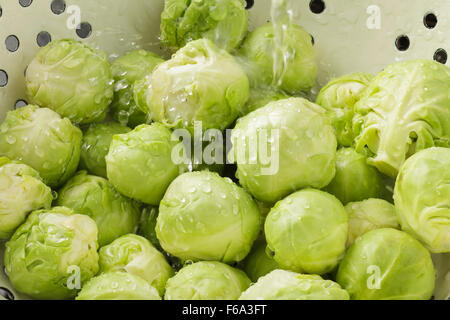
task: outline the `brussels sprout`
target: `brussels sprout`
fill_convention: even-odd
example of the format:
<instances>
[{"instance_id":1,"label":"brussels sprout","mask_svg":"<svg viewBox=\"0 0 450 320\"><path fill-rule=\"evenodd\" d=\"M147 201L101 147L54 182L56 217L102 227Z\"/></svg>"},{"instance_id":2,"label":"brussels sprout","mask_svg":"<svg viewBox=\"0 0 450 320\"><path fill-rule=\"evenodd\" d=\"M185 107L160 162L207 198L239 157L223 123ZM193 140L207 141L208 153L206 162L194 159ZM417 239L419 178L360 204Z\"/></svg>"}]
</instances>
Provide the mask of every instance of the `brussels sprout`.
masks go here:
<instances>
[{"instance_id":1,"label":"brussels sprout","mask_svg":"<svg viewBox=\"0 0 450 320\"><path fill-rule=\"evenodd\" d=\"M450 252L445 254L437 254L431 255L435 266L436 272L436 278L434 296L436 300L450 300Z\"/></svg>"},{"instance_id":2,"label":"brussels sprout","mask_svg":"<svg viewBox=\"0 0 450 320\"><path fill-rule=\"evenodd\" d=\"M98 272L97 235L97 226L92 219L84 215L75 214L72 210L62 207L56 207L49 210L35 211L29 215L25 223L19 227L6 245L6 249L4 262L10 281L17 290L35 299L67 299L74 298L81 286Z\"/></svg>"},{"instance_id":3,"label":"brussels sprout","mask_svg":"<svg viewBox=\"0 0 450 320\"><path fill-rule=\"evenodd\" d=\"M273 258L282 268L297 272L317 274L324 274L333 270L337 265L344 254L348 233L348 215L342 204L333 196L322 191L311 189L305 189L289 196L276 204L267 217L265 224L265 231L268 247L273 253Z\"/></svg>"},{"instance_id":4,"label":"brussels sprout","mask_svg":"<svg viewBox=\"0 0 450 320\"><path fill-rule=\"evenodd\" d=\"M108 153L114 135L127 133L131 131L131 129L114 122L108 122L110 123L98 124L91 124L83 136L83 141L81 149L81 154L80 165L83 169L87 169L91 173L105 178L107 177L106 166L106 162L105 158Z\"/></svg>"},{"instance_id":5,"label":"brussels sprout","mask_svg":"<svg viewBox=\"0 0 450 320\"><path fill-rule=\"evenodd\" d=\"M271 102L289 98L287 94L267 88L262 89L258 88L259 89L251 88L250 93L249 99L243 111L242 110L242 115L245 115L258 109L264 107Z\"/></svg>"},{"instance_id":6,"label":"brussels sprout","mask_svg":"<svg viewBox=\"0 0 450 320\"><path fill-rule=\"evenodd\" d=\"M373 77L373 75L365 73L353 73L331 80L326 86L321 89L317 98L316 103L327 109L327 113L335 129L337 138L339 145L347 147L352 145L354 138L352 125L354 114L354 107L361 97L362 93L366 89Z\"/></svg>"},{"instance_id":7,"label":"brussels sprout","mask_svg":"<svg viewBox=\"0 0 450 320\"><path fill-rule=\"evenodd\" d=\"M157 219L156 234L165 251L183 260L214 260L229 263L241 261L246 257L259 233L260 229L260 214L257 206L251 197L229 179L207 171L186 173L176 179L170 186L161 202L159 215Z\"/></svg>"},{"instance_id":8,"label":"brussels sprout","mask_svg":"<svg viewBox=\"0 0 450 320\"><path fill-rule=\"evenodd\" d=\"M119 237L126 234L135 232L138 226L140 211L137 203L119 194L106 179L99 177L89 175L84 171L79 171L60 191L56 201L57 205L67 207L72 209L78 213L88 215L97 223L98 229L98 240L100 247L110 243Z\"/></svg>"},{"instance_id":9,"label":"brussels sprout","mask_svg":"<svg viewBox=\"0 0 450 320\"><path fill-rule=\"evenodd\" d=\"M361 99L355 106L355 117L353 123L353 128L356 138L356 150L359 152L365 149L370 153L369 164L376 166L380 171L392 177L396 177L401 166L408 157L421 150L435 146L442 147L450 147L450 97L448 93L450 89L450 68L435 61L421 60L415 60L394 64L388 67L375 78L364 92Z\"/></svg>"},{"instance_id":10,"label":"brussels sprout","mask_svg":"<svg viewBox=\"0 0 450 320\"><path fill-rule=\"evenodd\" d=\"M411 234L423 243L431 251L435 253L443 253L450 252L450 149L446 148L431 148L418 153L406 161L399 174L395 188L394 194L397 216L403 230Z\"/></svg>"},{"instance_id":11,"label":"brussels sprout","mask_svg":"<svg viewBox=\"0 0 450 320\"><path fill-rule=\"evenodd\" d=\"M113 139L108 155L106 157L107 171L107 175L110 181L115 188L124 195L151 205L158 205L170 183L185 169L183 164L181 165L175 164L172 159L172 151L179 143L171 140L172 132L160 123L155 123L151 125L140 125L128 134L116 135Z\"/></svg>"},{"instance_id":12,"label":"brussels sprout","mask_svg":"<svg viewBox=\"0 0 450 320\"><path fill-rule=\"evenodd\" d=\"M272 271L281 268L278 264L272 257L268 255L266 250L267 244L263 241L257 241L254 246L250 253L244 261L244 270L253 282L256 282L260 277L264 276Z\"/></svg>"},{"instance_id":13,"label":"brussels sprout","mask_svg":"<svg viewBox=\"0 0 450 320\"><path fill-rule=\"evenodd\" d=\"M302 91L308 91L316 84L317 69L315 49L312 44L311 37L304 29L296 25L290 25L283 32L283 55L282 59L283 63L279 65L276 62L274 53L277 47L274 24L270 23L261 26L251 33L249 35L242 45L241 52L244 58L250 65L248 69L249 79L252 87L257 87L263 85L271 85L290 94L297 94Z\"/></svg>"},{"instance_id":14,"label":"brussels sprout","mask_svg":"<svg viewBox=\"0 0 450 320\"><path fill-rule=\"evenodd\" d=\"M75 300L162 300L155 288L139 277L125 272L108 272L110 273L105 273L93 278L85 284Z\"/></svg>"},{"instance_id":15,"label":"brussels sprout","mask_svg":"<svg viewBox=\"0 0 450 320\"><path fill-rule=\"evenodd\" d=\"M33 104L49 108L76 123L84 124L103 120L106 115L106 110L113 97L113 79L111 74L110 65L104 53L93 49L81 42L66 39L52 42L40 50L28 66L26 74L26 88L28 97Z\"/></svg>"},{"instance_id":16,"label":"brussels sprout","mask_svg":"<svg viewBox=\"0 0 450 320\"><path fill-rule=\"evenodd\" d=\"M259 109L240 119L232 133L231 138L234 145L229 154L230 160L235 160L238 166L237 177L242 186L260 201L272 203L297 190L306 187L322 188L329 184L335 174L335 161L337 144L333 129L326 118L322 108L301 98L291 98L270 103L265 107ZM252 162L256 150L258 160Z\"/></svg>"},{"instance_id":17,"label":"brussels sprout","mask_svg":"<svg viewBox=\"0 0 450 320\"><path fill-rule=\"evenodd\" d=\"M0 157L0 240L8 240L12 235L16 228L20 226L25 220L28 214L33 211L44 208L49 209L53 200L51 189L42 182L38 172L28 166L4 157Z\"/></svg>"},{"instance_id":18,"label":"brussels sprout","mask_svg":"<svg viewBox=\"0 0 450 320\"><path fill-rule=\"evenodd\" d=\"M165 300L236 300L240 297L241 293L249 287L251 282L245 273L240 270L219 262L197 262L183 268L172 278L167 282Z\"/></svg>"},{"instance_id":19,"label":"brussels sprout","mask_svg":"<svg viewBox=\"0 0 450 320\"><path fill-rule=\"evenodd\" d=\"M173 127L182 127L193 131L194 121L201 121L204 129L216 128L222 130L228 127L239 115L247 102L249 94L249 85L247 76L240 66L230 54L223 50L219 49L209 40L202 39L191 42L174 54L172 59L161 64L155 69L151 76L147 77L144 84L136 84L135 93L135 100L140 108L149 115L152 119Z\"/></svg>"},{"instance_id":20,"label":"brussels sprout","mask_svg":"<svg viewBox=\"0 0 450 320\"><path fill-rule=\"evenodd\" d=\"M348 251L339 267L337 275L337 282L349 292L351 299L358 300L411 300L430 299L434 289L435 273L430 254L419 242L404 232L386 228L371 231L360 237Z\"/></svg>"},{"instance_id":21,"label":"brussels sprout","mask_svg":"<svg viewBox=\"0 0 450 320\"><path fill-rule=\"evenodd\" d=\"M190 41L203 38L208 39L214 42L221 48L231 51L239 46L247 33L248 23L248 14L245 9L246 5L246 0L205 0L201 1L179 0L165 0L165 6L161 16L161 39L163 44L175 51L184 46Z\"/></svg>"},{"instance_id":22,"label":"brussels sprout","mask_svg":"<svg viewBox=\"0 0 450 320\"><path fill-rule=\"evenodd\" d=\"M395 208L392 204L384 200L378 199L369 199L359 202L353 202L346 205L346 209L349 215L349 231L347 245L348 248L354 243L356 239L366 233L375 229L390 228L399 229L399 224L397 220Z\"/></svg>"},{"instance_id":23,"label":"brussels sprout","mask_svg":"<svg viewBox=\"0 0 450 320\"><path fill-rule=\"evenodd\" d=\"M151 242L153 246L159 250L163 250L156 235L156 227L157 219L159 212L157 207L146 207L142 210L141 215L140 222L138 230L138 234L144 237Z\"/></svg>"},{"instance_id":24,"label":"brussels sprout","mask_svg":"<svg viewBox=\"0 0 450 320\"><path fill-rule=\"evenodd\" d=\"M239 300L349 300L349 296L347 292L341 288L338 284L332 281L323 279L317 275L304 275L288 271L280 270L275 270L260 279L242 294Z\"/></svg>"},{"instance_id":25,"label":"brussels sprout","mask_svg":"<svg viewBox=\"0 0 450 320\"><path fill-rule=\"evenodd\" d=\"M329 185L325 189L326 191L336 196L344 205L350 202L362 201L371 198L382 198L387 192L381 175L376 169L367 163L367 159L364 155L357 153L353 148L343 148L338 151L336 157L336 175Z\"/></svg>"},{"instance_id":26,"label":"brussels sprout","mask_svg":"<svg viewBox=\"0 0 450 320\"><path fill-rule=\"evenodd\" d=\"M125 125L129 125L133 127L147 122L147 115L138 108L133 98L134 86L135 82L143 79L148 75L152 73L156 66L164 61L161 57L151 52L144 50L137 50L130 52L116 60L112 65L112 72L115 82L115 96L111 108L114 119Z\"/></svg>"},{"instance_id":27,"label":"brussels sprout","mask_svg":"<svg viewBox=\"0 0 450 320\"><path fill-rule=\"evenodd\" d=\"M5 120L0 126L0 156L6 156L11 159L20 161L28 165L37 170L45 183L51 187L58 187L70 178L75 172L79 164L82 135L82 131L72 124L69 119L63 119L56 113L49 109L30 105L13 111L8 112Z\"/></svg>"},{"instance_id":28,"label":"brussels sprout","mask_svg":"<svg viewBox=\"0 0 450 320\"><path fill-rule=\"evenodd\" d=\"M165 285L168 279L173 275L174 271L168 263L162 253L155 249L147 239L137 235L131 234L120 237L111 244L100 249L99 256L100 272L105 273L112 271L125 271L146 280L151 285L157 289L160 295L164 295Z\"/></svg>"}]
</instances>

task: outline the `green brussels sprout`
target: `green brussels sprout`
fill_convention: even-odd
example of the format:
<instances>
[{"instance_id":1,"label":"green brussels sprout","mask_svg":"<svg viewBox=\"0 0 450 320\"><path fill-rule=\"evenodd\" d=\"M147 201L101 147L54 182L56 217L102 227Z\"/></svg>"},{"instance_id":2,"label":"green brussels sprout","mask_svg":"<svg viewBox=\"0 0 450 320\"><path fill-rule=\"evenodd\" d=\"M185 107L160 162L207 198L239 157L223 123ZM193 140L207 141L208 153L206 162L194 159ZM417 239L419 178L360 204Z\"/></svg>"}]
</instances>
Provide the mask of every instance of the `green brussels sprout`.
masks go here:
<instances>
[{"instance_id":1,"label":"green brussels sprout","mask_svg":"<svg viewBox=\"0 0 450 320\"><path fill-rule=\"evenodd\" d=\"M408 157L421 150L432 147L450 147L450 97L448 93L450 89L450 67L431 60L414 60L395 64L388 67L375 78L364 92L361 99L355 106L355 115L353 123L353 129L356 138L355 147L358 152L365 150L370 154L369 163L383 173L395 178L400 168Z\"/></svg>"},{"instance_id":2,"label":"green brussels sprout","mask_svg":"<svg viewBox=\"0 0 450 320\"><path fill-rule=\"evenodd\" d=\"M283 32L283 55L280 60L284 63L277 63L275 57L274 53L277 47L274 24L267 23L249 34L242 46L241 53L249 65L248 69L249 79L252 87L257 87L263 85L271 85L290 94L297 94L301 92L309 91L316 83L317 69L316 56L311 37L304 29L296 25L289 25Z\"/></svg>"},{"instance_id":3,"label":"green brussels sprout","mask_svg":"<svg viewBox=\"0 0 450 320\"><path fill-rule=\"evenodd\" d=\"M49 210L35 211L29 215L25 223L18 228L6 246L4 261L9 280L18 291L36 299L70 299L75 297L81 286L98 272L97 235L97 227L94 221L87 216L76 214L70 209L62 207L56 207Z\"/></svg>"},{"instance_id":4,"label":"green brussels sprout","mask_svg":"<svg viewBox=\"0 0 450 320\"><path fill-rule=\"evenodd\" d=\"M270 103L265 107L259 109L238 120L237 124L231 135L233 146L229 154L229 159L237 163L238 168L236 176L242 186L246 189L257 199L263 202L273 203L299 189L307 187L322 188L329 184L335 174L336 169L335 163L337 143L333 129L325 116L322 108L302 98L291 98ZM253 161L255 150L258 158Z\"/></svg>"},{"instance_id":5,"label":"green brussels sprout","mask_svg":"<svg viewBox=\"0 0 450 320\"><path fill-rule=\"evenodd\" d=\"M316 101L316 103L320 105L326 109L328 114L335 129L338 142L339 145L349 147L352 145L354 139L353 128L354 106L360 99L363 92L368 86L370 82L374 77L370 74L364 73L352 73L332 80L324 87L320 91Z\"/></svg>"},{"instance_id":6,"label":"green brussels sprout","mask_svg":"<svg viewBox=\"0 0 450 320\"><path fill-rule=\"evenodd\" d=\"M272 271L280 268L279 264L270 256L268 255L266 250L267 244L263 241L257 241L254 246L250 253L244 261L243 264L243 268L246 273L253 282L256 282L260 277L264 276Z\"/></svg>"},{"instance_id":7,"label":"green brussels sprout","mask_svg":"<svg viewBox=\"0 0 450 320\"><path fill-rule=\"evenodd\" d=\"M161 122L172 127L180 127L193 130L194 122L201 121L205 130L213 128L223 130L233 123L244 107L249 95L249 85L247 76L235 59L225 51L217 48L213 43L206 39L202 39L191 42L174 54L172 59L159 65L150 76L146 77L144 84L136 84L135 91L135 100L140 108L145 112L155 121Z\"/></svg>"},{"instance_id":8,"label":"green brussels sprout","mask_svg":"<svg viewBox=\"0 0 450 320\"><path fill-rule=\"evenodd\" d=\"M346 205L345 207L349 215L349 231L348 235L347 248L353 244L357 238L368 232L376 229L387 228L399 229L399 224L397 219L394 205L382 199L370 199L359 202L353 202Z\"/></svg>"},{"instance_id":9,"label":"green brussels sprout","mask_svg":"<svg viewBox=\"0 0 450 320\"><path fill-rule=\"evenodd\" d=\"M176 164L172 159L172 153L178 142L172 140L172 132L162 124L156 123L149 125L141 125L137 127L132 131L126 134L118 135L114 136L108 155L106 157L107 171L107 175L110 181L115 188L124 195L141 201L150 205L158 205L162 198L168 186L185 168L184 164Z\"/></svg>"},{"instance_id":10,"label":"green brussels sprout","mask_svg":"<svg viewBox=\"0 0 450 320\"><path fill-rule=\"evenodd\" d=\"M98 124L91 124L83 136L83 141L81 149L80 167L87 170L91 173L105 178L107 177L106 166L106 162L105 158L108 153L114 135L119 134L124 134L130 132L130 128L114 122L108 122L110 123Z\"/></svg>"},{"instance_id":11,"label":"green brussels sprout","mask_svg":"<svg viewBox=\"0 0 450 320\"><path fill-rule=\"evenodd\" d=\"M138 230L138 234L144 237L151 242L154 247L161 251L162 248L157 237L155 228L157 223L157 218L159 214L159 211L157 207L145 207L141 213L140 222Z\"/></svg>"},{"instance_id":12,"label":"green brussels sprout","mask_svg":"<svg viewBox=\"0 0 450 320\"><path fill-rule=\"evenodd\" d=\"M125 197L115 190L111 184L105 179L100 177L88 175L86 171L80 171L60 189L56 204L60 206L64 206L72 209L78 213L87 215L95 221L98 227L98 242L101 247L110 243L121 236L126 234L136 232L138 225L140 213L138 204L132 200Z\"/></svg>"},{"instance_id":13,"label":"green brussels sprout","mask_svg":"<svg viewBox=\"0 0 450 320\"><path fill-rule=\"evenodd\" d=\"M40 209L49 209L53 200L52 190L43 183L37 171L28 166L4 157L0 157L0 240L8 240L16 229L23 223L30 212Z\"/></svg>"},{"instance_id":14,"label":"green brussels sprout","mask_svg":"<svg viewBox=\"0 0 450 320\"><path fill-rule=\"evenodd\" d=\"M242 116L246 115L260 108L264 107L271 102L289 98L287 94L267 88L261 89L250 88L250 92L249 99L243 111L242 112Z\"/></svg>"},{"instance_id":15,"label":"green brussels sprout","mask_svg":"<svg viewBox=\"0 0 450 320\"><path fill-rule=\"evenodd\" d=\"M168 263L162 253L155 249L151 243L146 239L140 236L133 234L128 234L117 239L110 244L100 249L99 254L99 258L100 272L105 273L113 271L125 271L146 280L150 285L157 289L161 296L164 294L165 286L168 279L173 275L174 271Z\"/></svg>"},{"instance_id":16,"label":"green brussels sprout","mask_svg":"<svg viewBox=\"0 0 450 320\"><path fill-rule=\"evenodd\" d=\"M431 298L434 289L435 271L429 252L416 240L406 233L393 229L386 228L373 230L360 237L348 251L339 267L337 275L337 282L349 292L351 299L356 300L427 300Z\"/></svg>"},{"instance_id":17,"label":"green brussels sprout","mask_svg":"<svg viewBox=\"0 0 450 320\"><path fill-rule=\"evenodd\" d=\"M376 169L367 163L367 159L364 155L357 153L353 148L342 148L337 151L336 158L336 174L332 181L324 190L336 196L344 205L350 202L355 202L365 200L371 198L382 198L386 193L385 185L382 176Z\"/></svg>"},{"instance_id":18,"label":"green brussels sprout","mask_svg":"<svg viewBox=\"0 0 450 320\"><path fill-rule=\"evenodd\" d=\"M111 105L111 109L114 119L124 125L128 125L134 127L147 122L147 115L138 108L134 100L134 83L143 79L148 75L152 73L156 66L164 61L161 57L154 53L144 50L136 50L130 52L119 58L112 64L112 72L115 82L115 96Z\"/></svg>"},{"instance_id":19,"label":"green brussels sprout","mask_svg":"<svg viewBox=\"0 0 450 320\"><path fill-rule=\"evenodd\" d=\"M432 257L435 266L436 274L436 278L434 296L435 300L450 300L450 252L445 254L433 254Z\"/></svg>"},{"instance_id":20,"label":"green brussels sprout","mask_svg":"<svg viewBox=\"0 0 450 320\"><path fill-rule=\"evenodd\" d=\"M101 121L105 118L107 109L113 98L113 80L109 63L105 54L101 51L92 49L84 43L72 40L64 39L52 42L40 50L28 66L26 74L26 89L28 97L33 104L49 108L76 123L83 124Z\"/></svg>"},{"instance_id":21,"label":"green brussels sprout","mask_svg":"<svg viewBox=\"0 0 450 320\"><path fill-rule=\"evenodd\" d=\"M228 51L232 51L240 45L247 33L248 23L248 13L245 9L246 5L246 0L165 0L165 5L164 10L161 15L161 40L163 44L175 51L184 46L190 41L204 38L215 42L217 46Z\"/></svg>"},{"instance_id":22,"label":"green brussels sprout","mask_svg":"<svg viewBox=\"0 0 450 320\"><path fill-rule=\"evenodd\" d=\"M251 282L245 273L240 270L219 262L198 262L186 266L179 271L174 277L168 280L166 288L165 300L237 300L243 292L250 286Z\"/></svg>"},{"instance_id":23,"label":"green brussels sprout","mask_svg":"<svg viewBox=\"0 0 450 320\"><path fill-rule=\"evenodd\" d=\"M20 161L30 166L36 170L48 186L53 187L57 187L64 183L76 172L79 162L82 136L82 132L66 118L62 119L59 115L50 109L30 105L13 111L8 112L5 120L0 126L0 156L5 156L11 159Z\"/></svg>"},{"instance_id":24,"label":"green brussels sprout","mask_svg":"<svg viewBox=\"0 0 450 320\"><path fill-rule=\"evenodd\" d=\"M273 258L282 268L301 273L324 274L333 270L338 264L345 252L348 233L348 215L343 205L333 196L322 191L311 189L306 189L291 195L277 203L268 216L265 223L265 232L269 250L273 251Z\"/></svg>"},{"instance_id":25,"label":"green brussels sprout","mask_svg":"<svg viewBox=\"0 0 450 320\"><path fill-rule=\"evenodd\" d=\"M446 148L431 148L420 152L408 159L402 167L395 186L394 197L397 215L402 229L415 237L423 243L431 251L435 253L443 253L450 252L450 149Z\"/></svg>"},{"instance_id":26,"label":"green brussels sprout","mask_svg":"<svg viewBox=\"0 0 450 320\"><path fill-rule=\"evenodd\" d=\"M260 279L242 294L239 300L349 300L349 296L347 292L341 288L338 284L332 281L323 279L317 275L305 275L283 270L275 270Z\"/></svg>"},{"instance_id":27,"label":"green brussels sprout","mask_svg":"<svg viewBox=\"0 0 450 320\"><path fill-rule=\"evenodd\" d=\"M105 273L93 278L85 284L75 300L162 300L156 289L143 279L137 276L123 272L108 272L110 273Z\"/></svg>"},{"instance_id":28,"label":"green brussels sprout","mask_svg":"<svg viewBox=\"0 0 450 320\"><path fill-rule=\"evenodd\" d=\"M261 217L257 206L250 195L227 178L222 178L218 174L205 171L200 172L186 173L176 179L169 187L160 205L160 211L157 220L156 233L161 245L165 251L185 261L212 260L228 263L237 262L243 260L249 252L260 231Z\"/></svg>"}]
</instances>

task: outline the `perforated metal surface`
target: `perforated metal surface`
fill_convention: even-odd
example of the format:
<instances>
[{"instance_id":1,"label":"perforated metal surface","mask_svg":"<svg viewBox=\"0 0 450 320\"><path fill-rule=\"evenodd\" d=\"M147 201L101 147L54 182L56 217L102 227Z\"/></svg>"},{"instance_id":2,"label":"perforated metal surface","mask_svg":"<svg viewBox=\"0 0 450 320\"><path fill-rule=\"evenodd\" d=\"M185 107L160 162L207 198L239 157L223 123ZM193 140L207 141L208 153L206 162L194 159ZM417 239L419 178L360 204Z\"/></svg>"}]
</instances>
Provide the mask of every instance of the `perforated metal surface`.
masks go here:
<instances>
[{"instance_id":1,"label":"perforated metal surface","mask_svg":"<svg viewBox=\"0 0 450 320\"><path fill-rule=\"evenodd\" d=\"M313 36L318 55L319 73L319 86L327 82L329 78L356 71L378 72L392 62L416 58L435 59L450 66L447 56L450 51L450 0L296 0L295 20ZM0 123L8 110L25 105L24 78L26 67L39 48L52 40L63 38L79 39L106 51L112 60L130 50L140 48L161 52L158 39L160 18L164 0L65 0L0 0ZM250 30L270 20L270 0L247 0L250 13ZM448 254L446 259L437 257L447 269L442 272L439 285L443 292L439 298L447 298L449 294L450 275L444 276L450 269ZM3 273L0 270L0 287L10 288ZM0 299L7 294L0 288ZM0 257L4 255L0 243Z\"/></svg>"}]
</instances>

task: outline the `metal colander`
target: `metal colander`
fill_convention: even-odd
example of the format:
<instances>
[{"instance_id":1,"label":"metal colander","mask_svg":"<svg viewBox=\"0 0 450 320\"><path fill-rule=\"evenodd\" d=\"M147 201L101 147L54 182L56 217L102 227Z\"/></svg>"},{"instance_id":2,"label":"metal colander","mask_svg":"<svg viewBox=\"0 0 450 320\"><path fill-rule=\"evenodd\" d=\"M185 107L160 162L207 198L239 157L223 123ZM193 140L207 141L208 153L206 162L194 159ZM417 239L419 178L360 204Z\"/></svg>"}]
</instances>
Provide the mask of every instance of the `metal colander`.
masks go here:
<instances>
[{"instance_id":1,"label":"metal colander","mask_svg":"<svg viewBox=\"0 0 450 320\"><path fill-rule=\"evenodd\" d=\"M295 0L295 21L311 33L318 54L319 74L319 87L333 77L356 71L376 73L393 62L417 58L432 59L450 65L448 58L450 51L450 0ZM4 118L7 111L27 104L24 89L26 68L38 49L52 40L67 38L81 40L106 52L112 60L130 50L143 48L163 54L158 38L159 34L160 15L163 9L164 0L4 0L0 0L0 123ZM450 254L434 256L438 272L437 286L435 294L436 299L450 299ZM247 0L250 17L250 30L270 20L271 0ZM9 284L3 271L2 260L4 247L0 242L0 300L25 298L17 294Z\"/></svg>"}]
</instances>

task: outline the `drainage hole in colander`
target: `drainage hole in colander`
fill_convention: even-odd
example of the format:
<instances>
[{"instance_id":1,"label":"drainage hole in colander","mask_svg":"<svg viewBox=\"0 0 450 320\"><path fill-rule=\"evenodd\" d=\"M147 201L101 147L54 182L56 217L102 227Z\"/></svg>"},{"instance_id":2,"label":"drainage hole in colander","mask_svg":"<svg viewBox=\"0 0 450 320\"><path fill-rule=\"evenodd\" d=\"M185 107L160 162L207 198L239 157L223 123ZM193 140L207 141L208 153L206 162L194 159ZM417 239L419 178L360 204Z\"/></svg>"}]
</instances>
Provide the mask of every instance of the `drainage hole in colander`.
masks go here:
<instances>
[{"instance_id":1,"label":"drainage hole in colander","mask_svg":"<svg viewBox=\"0 0 450 320\"><path fill-rule=\"evenodd\" d=\"M2 7L0 5L0 17L2 17Z\"/></svg>"},{"instance_id":2,"label":"drainage hole in colander","mask_svg":"<svg viewBox=\"0 0 450 320\"><path fill-rule=\"evenodd\" d=\"M2 287L0 287L0 296L3 296L5 299L10 300L15 300L15 298L12 292L6 288Z\"/></svg>"},{"instance_id":3,"label":"drainage hole in colander","mask_svg":"<svg viewBox=\"0 0 450 320\"><path fill-rule=\"evenodd\" d=\"M246 0L246 2L247 4L245 9L249 9L253 7L254 3L254 0Z\"/></svg>"},{"instance_id":4,"label":"drainage hole in colander","mask_svg":"<svg viewBox=\"0 0 450 320\"><path fill-rule=\"evenodd\" d=\"M54 14L59 15L65 12L66 6L66 4L64 0L53 0L51 4L51 10Z\"/></svg>"},{"instance_id":5,"label":"drainage hole in colander","mask_svg":"<svg viewBox=\"0 0 450 320\"><path fill-rule=\"evenodd\" d=\"M37 36L36 40L39 47L43 47L47 45L47 44L51 42L51 35L46 31L41 31Z\"/></svg>"},{"instance_id":6,"label":"drainage hole in colander","mask_svg":"<svg viewBox=\"0 0 450 320\"><path fill-rule=\"evenodd\" d=\"M325 9L325 2L322 0L311 0L309 5L310 9L313 13L318 14L322 13Z\"/></svg>"},{"instance_id":7,"label":"drainage hole in colander","mask_svg":"<svg viewBox=\"0 0 450 320\"><path fill-rule=\"evenodd\" d=\"M23 7L28 7L32 4L33 0L19 0L19 4Z\"/></svg>"},{"instance_id":8,"label":"drainage hole in colander","mask_svg":"<svg viewBox=\"0 0 450 320\"><path fill-rule=\"evenodd\" d=\"M8 75L5 70L0 70L0 87L5 87L8 83Z\"/></svg>"},{"instance_id":9,"label":"drainage hole in colander","mask_svg":"<svg viewBox=\"0 0 450 320\"><path fill-rule=\"evenodd\" d=\"M448 57L446 50L442 48L438 48L435 53L433 58L434 60L443 64L446 64Z\"/></svg>"},{"instance_id":10,"label":"drainage hole in colander","mask_svg":"<svg viewBox=\"0 0 450 320\"><path fill-rule=\"evenodd\" d=\"M398 50L403 51L405 51L409 49L410 43L409 37L405 35L402 35L396 38L395 44Z\"/></svg>"},{"instance_id":11,"label":"drainage hole in colander","mask_svg":"<svg viewBox=\"0 0 450 320\"><path fill-rule=\"evenodd\" d=\"M310 37L311 35L311 40L313 46L315 44L315 40L313 36L311 34Z\"/></svg>"},{"instance_id":12,"label":"drainage hole in colander","mask_svg":"<svg viewBox=\"0 0 450 320\"><path fill-rule=\"evenodd\" d=\"M6 38L5 43L6 47L8 51L13 52L17 51L20 45L19 39L14 35L10 35Z\"/></svg>"},{"instance_id":13,"label":"drainage hole in colander","mask_svg":"<svg viewBox=\"0 0 450 320\"><path fill-rule=\"evenodd\" d=\"M427 28L431 29L435 28L438 22L436 15L432 13L429 13L424 16L424 24Z\"/></svg>"},{"instance_id":14,"label":"drainage hole in colander","mask_svg":"<svg viewBox=\"0 0 450 320\"><path fill-rule=\"evenodd\" d=\"M18 99L20 100L17 100L14 106L15 109L18 109L24 107L28 105L27 101L22 99Z\"/></svg>"},{"instance_id":15,"label":"drainage hole in colander","mask_svg":"<svg viewBox=\"0 0 450 320\"><path fill-rule=\"evenodd\" d=\"M92 31L92 26L87 22L82 22L76 29L76 33L79 37L83 39L87 38L91 35Z\"/></svg>"}]
</instances>

